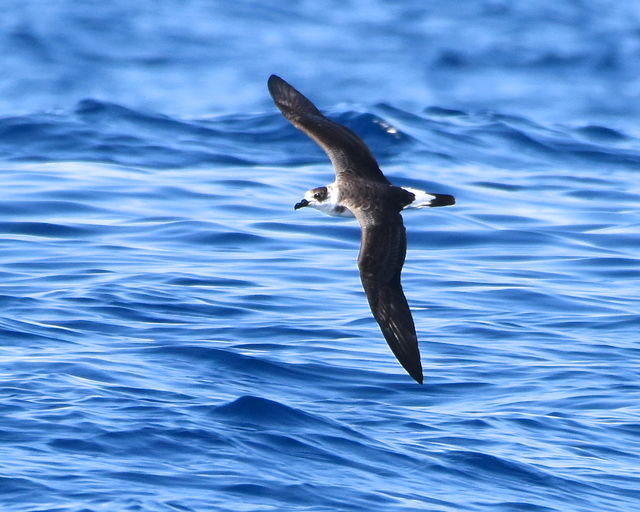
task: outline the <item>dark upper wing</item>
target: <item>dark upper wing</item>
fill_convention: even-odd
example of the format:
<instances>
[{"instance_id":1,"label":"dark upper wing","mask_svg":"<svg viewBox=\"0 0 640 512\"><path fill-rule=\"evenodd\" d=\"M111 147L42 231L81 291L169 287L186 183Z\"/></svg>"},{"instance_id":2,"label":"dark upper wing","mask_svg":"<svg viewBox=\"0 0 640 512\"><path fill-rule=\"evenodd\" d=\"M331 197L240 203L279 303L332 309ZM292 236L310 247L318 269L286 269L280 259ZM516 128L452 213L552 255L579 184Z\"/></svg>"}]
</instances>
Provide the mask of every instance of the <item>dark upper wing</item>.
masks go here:
<instances>
[{"instance_id":1,"label":"dark upper wing","mask_svg":"<svg viewBox=\"0 0 640 512\"><path fill-rule=\"evenodd\" d=\"M307 98L281 78L275 75L271 75L268 81L268 87L276 105L291 123L310 137L323 149L330 159L335 169L337 178L352 176L385 183L390 183L380 170L376 161L364 141L349 129L325 117Z\"/></svg>"},{"instance_id":2,"label":"dark upper wing","mask_svg":"<svg viewBox=\"0 0 640 512\"><path fill-rule=\"evenodd\" d=\"M422 383L423 377L418 343L413 319L406 299L402 289L400 276L406 252L406 235L401 215L394 213L391 218L381 219L377 222L356 211L362 228L361 245L358 263L361 279L373 314L389 346L400 363L417 382Z\"/></svg>"}]
</instances>

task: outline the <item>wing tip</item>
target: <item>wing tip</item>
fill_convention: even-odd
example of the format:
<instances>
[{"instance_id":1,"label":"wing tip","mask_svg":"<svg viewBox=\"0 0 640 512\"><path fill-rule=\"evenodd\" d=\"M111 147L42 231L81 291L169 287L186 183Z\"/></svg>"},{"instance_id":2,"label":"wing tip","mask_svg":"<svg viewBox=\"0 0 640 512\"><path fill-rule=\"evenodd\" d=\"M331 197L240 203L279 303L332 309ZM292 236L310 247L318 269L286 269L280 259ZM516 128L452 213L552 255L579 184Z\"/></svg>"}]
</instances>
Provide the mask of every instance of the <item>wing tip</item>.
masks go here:
<instances>
[{"instance_id":1,"label":"wing tip","mask_svg":"<svg viewBox=\"0 0 640 512\"><path fill-rule=\"evenodd\" d=\"M271 74L268 79L267 84L268 89L272 97L276 100L280 98L287 87L290 87L289 84L277 75Z\"/></svg>"},{"instance_id":2,"label":"wing tip","mask_svg":"<svg viewBox=\"0 0 640 512\"><path fill-rule=\"evenodd\" d=\"M419 356L417 360L408 360L404 357L403 360L398 359L402 366L413 379L419 384L423 384L423 372L422 367Z\"/></svg>"},{"instance_id":3,"label":"wing tip","mask_svg":"<svg viewBox=\"0 0 640 512\"><path fill-rule=\"evenodd\" d=\"M394 343L392 344L387 338L387 341L398 361L405 370L417 383L422 384L423 382L423 371L417 339L414 333L412 342L407 345L405 340L405 350L398 350L400 347Z\"/></svg>"},{"instance_id":4,"label":"wing tip","mask_svg":"<svg viewBox=\"0 0 640 512\"><path fill-rule=\"evenodd\" d=\"M288 119L295 124L294 120L303 117L315 116L324 117L322 114L312 102L285 80L275 74L271 74L267 82L268 89L276 105L284 115Z\"/></svg>"},{"instance_id":5,"label":"wing tip","mask_svg":"<svg viewBox=\"0 0 640 512\"><path fill-rule=\"evenodd\" d=\"M271 74L268 79L267 84L270 89L274 86L276 86L281 85L284 81L282 78L275 74Z\"/></svg>"}]
</instances>

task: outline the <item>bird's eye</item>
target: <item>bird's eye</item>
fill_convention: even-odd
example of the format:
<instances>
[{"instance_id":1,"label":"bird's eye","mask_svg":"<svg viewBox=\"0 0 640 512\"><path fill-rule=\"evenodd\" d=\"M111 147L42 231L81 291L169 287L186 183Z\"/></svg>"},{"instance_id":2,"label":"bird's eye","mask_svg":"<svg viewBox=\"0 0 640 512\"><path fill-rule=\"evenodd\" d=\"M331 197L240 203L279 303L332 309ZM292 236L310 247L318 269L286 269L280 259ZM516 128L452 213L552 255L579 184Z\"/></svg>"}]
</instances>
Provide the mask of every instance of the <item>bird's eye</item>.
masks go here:
<instances>
[{"instance_id":1,"label":"bird's eye","mask_svg":"<svg viewBox=\"0 0 640 512\"><path fill-rule=\"evenodd\" d=\"M320 193L316 193L313 195L314 199L319 200L321 196L321 194Z\"/></svg>"}]
</instances>

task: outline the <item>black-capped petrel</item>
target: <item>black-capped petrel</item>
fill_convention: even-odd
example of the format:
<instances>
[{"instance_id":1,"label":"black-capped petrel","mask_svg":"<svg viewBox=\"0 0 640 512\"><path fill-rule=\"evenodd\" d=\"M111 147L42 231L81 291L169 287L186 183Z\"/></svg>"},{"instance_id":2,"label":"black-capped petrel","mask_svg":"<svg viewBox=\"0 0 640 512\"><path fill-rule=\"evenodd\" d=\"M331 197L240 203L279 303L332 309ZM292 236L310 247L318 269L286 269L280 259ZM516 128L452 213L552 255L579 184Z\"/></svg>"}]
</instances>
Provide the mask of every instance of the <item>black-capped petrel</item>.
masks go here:
<instances>
[{"instance_id":1,"label":"black-capped petrel","mask_svg":"<svg viewBox=\"0 0 640 512\"><path fill-rule=\"evenodd\" d=\"M361 227L361 243L358 261L361 280L372 312L389 346L400 363L417 382L422 383L423 373L414 321L401 285L401 274L406 252L406 232L400 212L409 207L421 208L452 205L456 202L452 195L429 193L411 188L394 186L384 175L366 144L351 130L327 118L304 96L280 77L273 75L268 79L268 88L275 103L287 120L315 141L326 153L332 162L336 175L335 181L329 185L309 190L293 208L311 207L333 216L356 217Z\"/></svg>"}]
</instances>

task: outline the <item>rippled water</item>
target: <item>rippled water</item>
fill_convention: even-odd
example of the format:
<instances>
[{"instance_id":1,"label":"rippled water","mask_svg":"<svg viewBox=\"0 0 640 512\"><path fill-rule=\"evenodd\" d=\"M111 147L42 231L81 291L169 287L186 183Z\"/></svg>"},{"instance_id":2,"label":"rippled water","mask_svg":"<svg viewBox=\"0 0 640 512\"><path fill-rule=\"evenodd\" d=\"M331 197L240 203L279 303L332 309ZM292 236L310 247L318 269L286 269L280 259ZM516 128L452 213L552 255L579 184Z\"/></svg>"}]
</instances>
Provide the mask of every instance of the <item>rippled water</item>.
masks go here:
<instances>
[{"instance_id":1,"label":"rippled water","mask_svg":"<svg viewBox=\"0 0 640 512\"><path fill-rule=\"evenodd\" d=\"M31 16L35 3L13 4L5 21L14 69L58 70L52 76L77 76L67 89L56 78L48 85L19 73L2 86L14 99L0 120L0 306L1 357L0 504L10 511L398 510L405 511L635 511L640 500L639 314L640 142L633 105L621 106L634 89L626 67L590 68L593 42L576 36L597 33L612 44L602 54L624 56L638 45L630 35L616 47L608 35L632 30L634 7L612 9L609 21L592 24L604 2L522 11L501 2L480 2L469 12L454 13L444 4L427 13L418 2L392 8L376 2L346 2L346 12L359 20L348 34L337 17L303 1L290 9L221 8L219 18L205 20L210 8L194 0L182 11L171 1L156 13L142 1L124 25L141 45L131 45L116 26L101 44L95 27L79 21L109 19L127 8L102 6L91 12L47 6L40 17ZM406 212L409 250L402 279L421 341L426 384L417 385L396 363L367 307L356 266L360 230L355 222L292 208L306 190L333 180L327 158L271 106L265 83L270 71L280 72L336 119L363 135L393 182L457 196L455 207ZM385 35L388 50L346 72L363 50L346 45L334 70L322 60L326 83L309 78L311 63L294 61L282 35L296 36L309 60L341 41L353 41L400 18L408 22ZM533 16L529 35L545 34L537 46L525 38L493 59L493 70L453 57L456 39L444 27L468 30L479 43L471 53L483 53L517 31L526 15ZM430 61L436 76L430 101L415 67L423 28L435 44L429 51L451 58ZM237 36L210 58L202 44L258 20L257 37L244 42ZM267 60L244 58L254 67L234 68L235 57L255 45L278 50ZM97 87L78 67L79 61L119 88ZM551 47L574 56L559 66L543 59ZM437 87L446 76L459 85L465 74L479 89ZM194 29L182 39L163 32L181 20ZM519 69L508 69L523 45L532 51ZM240 78L248 85L234 97L227 89ZM568 93L580 72L593 79ZM542 69L549 91L536 97ZM406 83L381 102L380 90ZM69 13L72 31L63 32L62 16ZM509 84L523 93L520 100L507 92ZM220 64L198 79L195 70ZM154 43L167 59L153 60ZM386 78L381 68L393 65L394 77ZM612 82L626 87L603 94ZM215 83L226 69L230 82Z\"/></svg>"}]
</instances>

